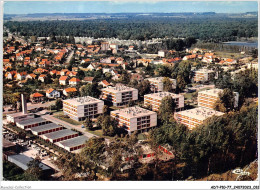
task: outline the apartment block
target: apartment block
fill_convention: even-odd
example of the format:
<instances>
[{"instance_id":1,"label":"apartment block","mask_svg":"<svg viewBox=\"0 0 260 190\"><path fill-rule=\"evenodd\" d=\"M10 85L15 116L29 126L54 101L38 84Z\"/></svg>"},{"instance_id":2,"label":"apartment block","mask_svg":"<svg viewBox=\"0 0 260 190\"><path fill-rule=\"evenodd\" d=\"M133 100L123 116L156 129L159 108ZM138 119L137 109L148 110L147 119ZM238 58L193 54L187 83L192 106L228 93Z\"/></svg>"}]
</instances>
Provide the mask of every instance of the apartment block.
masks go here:
<instances>
[{"instance_id":1,"label":"apartment block","mask_svg":"<svg viewBox=\"0 0 260 190\"><path fill-rule=\"evenodd\" d=\"M115 118L118 122L118 126L125 129L129 134L130 134L136 131L139 133L148 131L149 129L155 127L157 124L157 113L137 106L135 107L131 107L114 111L111 112L111 117Z\"/></svg>"},{"instance_id":2,"label":"apartment block","mask_svg":"<svg viewBox=\"0 0 260 190\"><path fill-rule=\"evenodd\" d=\"M163 81L164 77L157 77L153 78L147 78L147 79L150 83L150 88L152 92L162 92L163 90ZM172 88L175 89L176 89L176 79L170 79L170 80L172 83Z\"/></svg>"},{"instance_id":3,"label":"apartment block","mask_svg":"<svg viewBox=\"0 0 260 190\"><path fill-rule=\"evenodd\" d=\"M101 89L102 91L102 93L101 98L109 102L112 102L114 106L120 106L125 105L129 103L129 101L134 101L138 99L138 90L134 88L129 87L122 85L116 85L115 87L111 87L109 86L106 88Z\"/></svg>"},{"instance_id":4,"label":"apartment block","mask_svg":"<svg viewBox=\"0 0 260 190\"><path fill-rule=\"evenodd\" d=\"M198 92L198 106L201 107L205 108L214 109L214 105L215 103L219 98L219 93L223 92L223 89L211 89L207 90ZM236 107L238 106L239 94L238 92L234 92L235 101L234 102L234 107Z\"/></svg>"},{"instance_id":5,"label":"apartment block","mask_svg":"<svg viewBox=\"0 0 260 190\"><path fill-rule=\"evenodd\" d=\"M210 109L198 107L199 108L189 109L191 110L186 110L175 113L174 117L177 121L179 123L183 124L187 126L189 130L191 130L195 128L204 122L206 119L215 115L216 116L220 116L224 114L225 113L220 112Z\"/></svg>"},{"instance_id":6,"label":"apartment block","mask_svg":"<svg viewBox=\"0 0 260 190\"><path fill-rule=\"evenodd\" d=\"M144 105L146 106L151 105L153 111L158 111L161 104L162 99L167 96L171 96L173 99L176 105L175 110L178 111L182 110L184 107L184 96L179 94L176 94L168 92L160 92L156 93L148 94L144 95Z\"/></svg>"},{"instance_id":7,"label":"apartment block","mask_svg":"<svg viewBox=\"0 0 260 190\"><path fill-rule=\"evenodd\" d=\"M214 78L215 74L216 73L212 70L206 69L208 68L204 68L200 69L196 71L195 70L194 81L197 82L205 82L210 80Z\"/></svg>"},{"instance_id":8,"label":"apartment block","mask_svg":"<svg viewBox=\"0 0 260 190\"><path fill-rule=\"evenodd\" d=\"M89 96L84 96L86 97L82 97L64 100L63 103L63 110L64 114L69 116L72 119L78 121L82 121L86 119L87 118L93 118L97 116L98 115L103 113L103 109L104 103L103 101Z\"/></svg>"}]
</instances>

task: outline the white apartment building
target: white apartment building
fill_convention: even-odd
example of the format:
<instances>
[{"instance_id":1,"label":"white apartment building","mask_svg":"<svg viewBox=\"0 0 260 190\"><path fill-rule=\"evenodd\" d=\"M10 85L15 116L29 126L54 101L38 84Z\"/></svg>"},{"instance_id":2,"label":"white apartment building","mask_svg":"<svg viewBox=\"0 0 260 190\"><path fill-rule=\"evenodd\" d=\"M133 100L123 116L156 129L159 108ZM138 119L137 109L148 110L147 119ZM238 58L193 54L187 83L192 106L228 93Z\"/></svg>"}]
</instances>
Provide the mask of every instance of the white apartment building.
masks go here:
<instances>
[{"instance_id":1,"label":"white apartment building","mask_svg":"<svg viewBox=\"0 0 260 190\"><path fill-rule=\"evenodd\" d=\"M151 105L153 111L158 111L161 104L162 99L167 96L171 96L173 99L175 103L175 110L178 111L182 110L184 107L184 96L179 94L176 94L168 92L160 92L156 93L148 94L144 95L144 105L146 106Z\"/></svg>"},{"instance_id":2,"label":"white apartment building","mask_svg":"<svg viewBox=\"0 0 260 190\"><path fill-rule=\"evenodd\" d=\"M63 110L64 114L69 116L70 118L75 120L78 121L82 121L86 119L87 118L93 118L98 115L103 113L103 109L104 103L103 101L89 96L87 96L83 97L75 98L71 99L63 100Z\"/></svg>"},{"instance_id":3,"label":"white apartment building","mask_svg":"<svg viewBox=\"0 0 260 190\"><path fill-rule=\"evenodd\" d=\"M147 78L146 81L147 79L150 83L150 87L151 91L155 92L159 92L163 91L163 81L164 77L157 77L153 78ZM176 89L176 79L170 79L170 80L172 83L172 88L175 89Z\"/></svg>"},{"instance_id":4,"label":"white apartment building","mask_svg":"<svg viewBox=\"0 0 260 190\"><path fill-rule=\"evenodd\" d=\"M101 97L102 99L113 103L114 106L120 106L125 105L129 103L129 101L134 101L138 99L138 90L134 88L129 87L122 85L116 85L115 87L111 87L109 86L106 88L101 89L102 93Z\"/></svg>"},{"instance_id":5,"label":"white apartment building","mask_svg":"<svg viewBox=\"0 0 260 190\"><path fill-rule=\"evenodd\" d=\"M118 126L125 129L128 133L129 134L131 134L136 131L139 133L140 132L145 132L154 127L157 125L157 113L137 106L135 107L131 107L123 109L116 110L111 112L111 117L115 118L118 122Z\"/></svg>"},{"instance_id":6,"label":"white apartment building","mask_svg":"<svg viewBox=\"0 0 260 190\"><path fill-rule=\"evenodd\" d=\"M203 69L200 69L196 71L195 70L194 81L197 82L205 82L210 80L214 77L215 73L213 70L210 70L206 68L201 68Z\"/></svg>"},{"instance_id":7,"label":"white apartment building","mask_svg":"<svg viewBox=\"0 0 260 190\"><path fill-rule=\"evenodd\" d=\"M225 113L220 112L210 109L198 107L198 108L191 109L182 111L175 113L174 117L177 122L183 124L188 127L189 130L191 130L195 128L204 122L206 119L215 115L216 116L220 116L224 114Z\"/></svg>"},{"instance_id":8,"label":"white apartment building","mask_svg":"<svg viewBox=\"0 0 260 190\"><path fill-rule=\"evenodd\" d=\"M198 92L198 106L204 108L214 109L215 102L219 99L219 93L222 93L223 91L223 89L219 89L215 88L216 89L211 89ZM239 94L238 92L234 92L234 96L235 100L234 103L234 107L237 107L238 105L239 98Z\"/></svg>"}]
</instances>

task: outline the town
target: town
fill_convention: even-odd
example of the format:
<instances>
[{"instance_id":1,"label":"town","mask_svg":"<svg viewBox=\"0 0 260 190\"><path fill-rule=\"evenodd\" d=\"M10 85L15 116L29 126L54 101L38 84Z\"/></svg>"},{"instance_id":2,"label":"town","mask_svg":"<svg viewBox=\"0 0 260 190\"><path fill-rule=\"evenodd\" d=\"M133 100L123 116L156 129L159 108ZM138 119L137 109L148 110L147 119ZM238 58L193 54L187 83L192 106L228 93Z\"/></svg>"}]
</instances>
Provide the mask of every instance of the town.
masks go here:
<instances>
[{"instance_id":1,"label":"town","mask_svg":"<svg viewBox=\"0 0 260 190\"><path fill-rule=\"evenodd\" d=\"M169 49L161 49L156 53L149 52L149 45L155 46L163 39L153 39L148 42L102 38L64 37L64 43L61 36L43 37L32 36L28 38L4 28L6 34L4 38L3 57L3 155L5 162L11 163L9 168L21 167L23 171L17 169L17 175L25 172L25 180L153 180L176 180L199 179L214 173L225 171L248 164L256 159L257 147L258 62L257 49L240 48L237 52L227 52L206 48L196 47L196 40L189 43L183 39L183 50ZM196 168L200 168L200 174L195 178ZM38 168L33 164L40 163ZM6 180L13 180L7 176ZM20 176L15 176L18 181Z\"/></svg>"}]
</instances>

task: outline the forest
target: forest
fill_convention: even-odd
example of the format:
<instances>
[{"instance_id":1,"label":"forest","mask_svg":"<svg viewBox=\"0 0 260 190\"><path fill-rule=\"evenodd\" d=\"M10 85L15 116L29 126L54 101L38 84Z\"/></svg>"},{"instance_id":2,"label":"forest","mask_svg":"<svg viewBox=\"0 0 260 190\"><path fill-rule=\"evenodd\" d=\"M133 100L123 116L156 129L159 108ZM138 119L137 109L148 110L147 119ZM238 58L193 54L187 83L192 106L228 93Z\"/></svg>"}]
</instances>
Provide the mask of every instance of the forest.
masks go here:
<instances>
[{"instance_id":1,"label":"forest","mask_svg":"<svg viewBox=\"0 0 260 190\"><path fill-rule=\"evenodd\" d=\"M85 36L97 38L109 38L113 37L124 40L148 40L154 38L183 38L192 37L207 42L223 42L232 40L236 40L243 37L248 38L253 37L257 37L258 33L257 32L258 25L257 18L230 18L225 16L219 17L210 17L206 16L204 17L188 17L182 18L174 17L132 17L112 19L100 19L77 21L63 21L59 20L51 21L26 21L22 22L14 21L8 21L4 23L4 26L8 28L12 32L18 32L23 36L38 36L42 37L53 36Z\"/></svg>"}]
</instances>

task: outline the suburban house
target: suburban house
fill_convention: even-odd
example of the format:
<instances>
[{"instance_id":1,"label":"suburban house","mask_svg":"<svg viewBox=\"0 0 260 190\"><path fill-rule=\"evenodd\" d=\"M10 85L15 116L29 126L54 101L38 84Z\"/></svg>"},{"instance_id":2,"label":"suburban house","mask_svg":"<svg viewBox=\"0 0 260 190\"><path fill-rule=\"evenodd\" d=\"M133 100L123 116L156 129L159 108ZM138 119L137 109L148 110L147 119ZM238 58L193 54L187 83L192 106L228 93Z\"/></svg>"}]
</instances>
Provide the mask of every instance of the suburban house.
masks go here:
<instances>
[{"instance_id":1,"label":"suburban house","mask_svg":"<svg viewBox=\"0 0 260 190\"><path fill-rule=\"evenodd\" d=\"M44 95L41 94L37 92L32 94L31 93L30 98L31 102L34 103L42 102L44 99Z\"/></svg>"},{"instance_id":2,"label":"suburban house","mask_svg":"<svg viewBox=\"0 0 260 190\"><path fill-rule=\"evenodd\" d=\"M74 93L78 92L77 91L77 89L73 87L71 88L67 88L63 90L63 94L66 96L69 96L69 94Z\"/></svg>"},{"instance_id":3,"label":"suburban house","mask_svg":"<svg viewBox=\"0 0 260 190\"><path fill-rule=\"evenodd\" d=\"M62 85L66 85L68 80L68 76L61 76L59 79L59 84Z\"/></svg>"},{"instance_id":4,"label":"suburban house","mask_svg":"<svg viewBox=\"0 0 260 190\"><path fill-rule=\"evenodd\" d=\"M91 62L88 67L86 69L88 72L90 70L91 71L95 69L95 67Z\"/></svg>"},{"instance_id":5,"label":"suburban house","mask_svg":"<svg viewBox=\"0 0 260 190\"><path fill-rule=\"evenodd\" d=\"M103 86L104 87L112 86L111 85L111 84L105 80L103 80L98 83L98 84Z\"/></svg>"},{"instance_id":6,"label":"suburban house","mask_svg":"<svg viewBox=\"0 0 260 190\"><path fill-rule=\"evenodd\" d=\"M74 86L78 85L80 81L80 79L73 77L73 78L69 80L69 85Z\"/></svg>"},{"instance_id":7,"label":"suburban house","mask_svg":"<svg viewBox=\"0 0 260 190\"><path fill-rule=\"evenodd\" d=\"M47 90L46 93L46 97L51 98L59 98L60 96L60 92L52 88L51 88Z\"/></svg>"},{"instance_id":8,"label":"suburban house","mask_svg":"<svg viewBox=\"0 0 260 190\"><path fill-rule=\"evenodd\" d=\"M26 80L31 79L36 79L36 75L32 73L30 75L29 73L26 77Z\"/></svg>"},{"instance_id":9,"label":"suburban house","mask_svg":"<svg viewBox=\"0 0 260 190\"><path fill-rule=\"evenodd\" d=\"M17 73L15 76L16 80L24 80L26 78L27 74L27 72L25 71L23 72Z\"/></svg>"},{"instance_id":10,"label":"suburban house","mask_svg":"<svg viewBox=\"0 0 260 190\"><path fill-rule=\"evenodd\" d=\"M94 77L83 77L85 78L81 81L92 84Z\"/></svg>"},{"instance_id":11,"label":"suburban house","mask_svg":"<svg viewBox=\"0 0 260 190\"><path fill-rule=\"evenodd\" d=\"M45 74L41 74L38 79L39 81L44 82L45 82L45 80L47 76Z\"/></svg>"}]
</instances>

